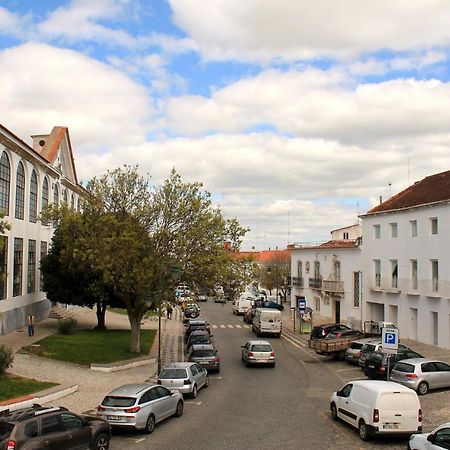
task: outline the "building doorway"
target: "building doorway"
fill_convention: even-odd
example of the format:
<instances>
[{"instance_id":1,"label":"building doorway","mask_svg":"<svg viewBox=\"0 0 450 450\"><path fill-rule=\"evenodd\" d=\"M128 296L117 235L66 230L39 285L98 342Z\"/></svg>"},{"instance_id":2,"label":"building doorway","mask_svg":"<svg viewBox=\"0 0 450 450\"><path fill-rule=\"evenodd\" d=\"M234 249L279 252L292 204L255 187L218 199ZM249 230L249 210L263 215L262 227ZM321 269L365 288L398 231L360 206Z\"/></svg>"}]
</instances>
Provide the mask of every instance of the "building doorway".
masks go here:
<instances>
[{"instance_id":1,"label":"building doorway","mask_svg":"<svg viewBox=\"0 0 450 450\"><path fill-rule=\"evenodd\" d=\"M410 308L410 323L409 338L412 340L416 340L417 342L417 335L418 317L418 312L417 308Z\"/></svg>"},{"instance_id":2,"label":"building doorway","mask_svg":"<svg viewBox=\"0 0 450 450\"><path fill-rule=\"evenodd\" d=\"M431 312L432 318L432 322L431 320L432 326L432 333L433 345L438 345L438 336L439 332L438 325L438 313L433 311Z\"/></svg>"},{"instance_id":3,"label":"building doorway","mask_svg":"<svg viewBox=\"0 0 450 450\"><path fill-rule=\"evenodd\" d=\"M341 302L336 300L335 303L335 323L340 323L341 321L341 317L340 304Z\"/></svg>"}]
</instances>

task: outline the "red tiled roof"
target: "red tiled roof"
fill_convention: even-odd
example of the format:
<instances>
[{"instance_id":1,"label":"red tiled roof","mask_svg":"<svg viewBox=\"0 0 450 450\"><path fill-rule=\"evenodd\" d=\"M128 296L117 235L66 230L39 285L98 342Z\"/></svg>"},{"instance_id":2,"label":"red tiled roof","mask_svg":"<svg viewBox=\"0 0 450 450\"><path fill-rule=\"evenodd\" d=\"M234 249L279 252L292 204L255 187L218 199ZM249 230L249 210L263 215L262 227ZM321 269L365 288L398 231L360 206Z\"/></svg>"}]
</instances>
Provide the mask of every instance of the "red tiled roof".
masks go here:
<instances>
[{"instance_id":1,"label":"red tiled roof","mask_svg":"<svg viewBox=\"0 0 450 450\"><path fill-rule=\"evenodd\" d=\"M401 209L433 203L445 201L450 201L450 171L444 172L429 176L400 192L379 205L369 210L367 214Z\"/></svg>"},{"instance_id":2,"label":"red tiled roof","mask_svg":"<svg viewBox=\"0 0 450 450\"><path fill-rule=\"evenodd\" d=\"M252 260L258 263L262 263L271 262L277 260L290 260L291 250L286 248L285 250L266 250L255 252L237 252L234 254L237 259L243 259L247 258Z\"/></svg>"},{"instance_id":3,"label":"red tiled roof","mask_svg":"<svg viewBox=\"0 0 450 450\"><path fill-rule=\"evenodd\" d=\"M358 247L358 240L330 240L318 246L317 248L351 248Z\"/></svg>"}]
</instances>

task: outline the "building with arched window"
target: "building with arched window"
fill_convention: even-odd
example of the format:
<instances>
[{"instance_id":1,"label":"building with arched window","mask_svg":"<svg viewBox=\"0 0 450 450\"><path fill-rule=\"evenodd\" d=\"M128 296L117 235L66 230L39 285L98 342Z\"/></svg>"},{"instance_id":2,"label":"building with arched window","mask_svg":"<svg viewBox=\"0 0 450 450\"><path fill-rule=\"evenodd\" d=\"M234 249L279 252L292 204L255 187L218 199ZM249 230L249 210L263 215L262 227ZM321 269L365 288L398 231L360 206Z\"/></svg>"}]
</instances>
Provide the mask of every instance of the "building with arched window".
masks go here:
<instances>
[{"instance_id":1,"label":"building with arched window","mask_svg":"<svg viewBox=\"0 0 450 450\"><path fill-rule=\"evenodd\" d=\"M79 206L83 188L78 184L68 129L64 127L54 127L50 134L32 136L32 144L28 144L0 124L0 211L4 216L4 220L11 225L10 230L5 230L0 240L0 335L25 327L27 315L33 313L38 321L48 317L51 305L43 291L42 278L40 272L40 259L47 253L54 230L54 224L41 221L39 215L50 203L57 204L62 200L67 204L70 197L72 209Z\"/></svg>"}]
</instances>

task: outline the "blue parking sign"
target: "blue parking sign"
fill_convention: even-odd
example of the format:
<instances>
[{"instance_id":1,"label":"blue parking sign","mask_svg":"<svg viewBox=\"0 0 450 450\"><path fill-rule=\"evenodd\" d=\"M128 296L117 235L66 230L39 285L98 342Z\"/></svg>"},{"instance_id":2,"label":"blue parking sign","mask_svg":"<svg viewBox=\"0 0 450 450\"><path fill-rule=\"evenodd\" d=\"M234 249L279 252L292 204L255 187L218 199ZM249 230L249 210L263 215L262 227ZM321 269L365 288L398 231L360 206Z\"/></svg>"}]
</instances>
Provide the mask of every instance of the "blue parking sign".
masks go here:
<instances>
[{"instance_id":1,"label":"blue parking sign","mask_svg":"<svg viewBox=\"0 0 450 450\"><path fill-rule=\"evenodd\" d=\"M306 299L303 297L301 297L297 299L298 303L297 304L297 308L299 313L304 314L306 310Z\"/></svg>"},{"instance_id":2,"label":"blue parking sign","mask_svg":"<svg viewBox=\"0 0 450 450\"><path fill-rule=\"evenodd\" d=\"M382 347L383 351L388 351L386 352L395 351L398 349L398 329L394 328L383 328L382 333Z\"/></svg>"}]
</instances>

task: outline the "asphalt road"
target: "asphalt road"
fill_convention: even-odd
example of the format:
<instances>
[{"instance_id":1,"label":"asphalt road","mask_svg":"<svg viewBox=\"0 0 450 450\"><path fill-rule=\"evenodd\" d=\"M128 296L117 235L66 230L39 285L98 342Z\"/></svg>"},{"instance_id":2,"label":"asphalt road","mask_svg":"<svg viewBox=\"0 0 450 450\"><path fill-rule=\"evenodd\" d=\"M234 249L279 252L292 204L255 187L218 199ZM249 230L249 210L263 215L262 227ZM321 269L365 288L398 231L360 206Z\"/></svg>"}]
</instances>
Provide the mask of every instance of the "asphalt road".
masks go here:
<instances>
[{"instance_id":1,"label":"asphalt road","mask_svg":"<svg viewBox=\"0 0 450 450\"><path fill-rule=\"evenodd\" d=\"M331 392L339 388L350 379L362 378L362 372L342 362L332 362L316 356L291 334L287 333L280 339L268 338L276 352L277 364L275 368L265 367L245 368L240 358L240 347L249 339L256 338L250 328L244 328L243 318L232 315L230 303L224 306L210 302L201 304L202 314L211 324L215 344L219 351L222 365L220 375L211 374L209 388L200 390L196 400L186 399L184 415L180 418L171 418L157 425L152 435L135 432L115 431L111 444L111 450L134 449L162 449L166 450L199 449L339 449L378 449L383 448L406 449L407 439L376 440L366 443L361 441L356 430L341 422L333 422L329 413L329 400Z\"/></svg>"}]
</instances>

